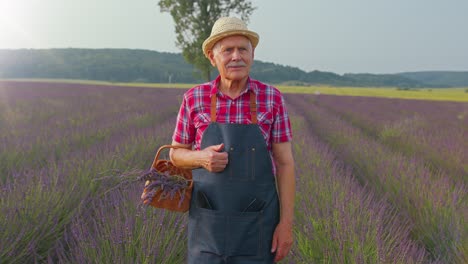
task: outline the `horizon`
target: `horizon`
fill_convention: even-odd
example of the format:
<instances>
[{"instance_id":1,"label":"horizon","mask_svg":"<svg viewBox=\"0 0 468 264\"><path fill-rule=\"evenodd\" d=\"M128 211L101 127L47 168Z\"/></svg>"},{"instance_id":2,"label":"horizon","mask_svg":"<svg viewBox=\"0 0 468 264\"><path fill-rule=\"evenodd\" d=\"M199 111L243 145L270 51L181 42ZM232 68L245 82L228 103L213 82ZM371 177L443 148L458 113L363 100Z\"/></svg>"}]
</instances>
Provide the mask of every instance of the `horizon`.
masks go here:
<instances>
[{"instance_id":1,"label":"horizon","mask_svg":"<svg viewBox=\"0 0 468 264\"><path fill-rule=\"evenodd\" d=\"M317 71L340 74L351 73L389 74L404 72L441 71L463 72L468 71L468 29L462 25L468 24L468 19L463 10L468 10L468 1L450 0L444 2L416 0L409 2L398 0L387 3L376 3L370 0L362 0L351 3L320 0L315 1L295 0L292 4L277 0L268 1L252 0L252 4L257 8L250 17L248 28L260 34L260 42L255 52L255 60L298 68L306 72ZM161 13L156 1L144 0L134 3L118 0L104 0L97 2L86 0L76 2L69 0L17 0L13 2L0 0L0 49L63 49L67 48L86 49L137 49L180 54L182 52L175 45L174 23L169 13Z\"/></svg>"},{"instance_id":2,"label":"horizon","mask_svg":"<svg viewBox=\"0 0 468 264\"><path fill-rule=\"evenodd\" d=\"M302 71L308 73L316 71L326 73L333 73L338 75L343 76L347 74L364 74L385 75L389 75L407 73L418 73L422 72L427 73L433 72L442 73L446 72L457 73L468 73L468 70L427 70L407 71L403 72L381 73L359 72L351 72L339 73L331 71L316 70L308 71L296 66L267 61L259 59L255 59L254 61L258 61L264 63L272 63L280 66L297 68ZM21 50L58 50L71 49L94 50L135 50L148 51L152 52L173 54L182 56L182 52L172 52L152 50L147 49L135 48L88 48L72 47L62 48L57 48L0 48L0 50L16 51Z\"/></svg>"}]
</instances>

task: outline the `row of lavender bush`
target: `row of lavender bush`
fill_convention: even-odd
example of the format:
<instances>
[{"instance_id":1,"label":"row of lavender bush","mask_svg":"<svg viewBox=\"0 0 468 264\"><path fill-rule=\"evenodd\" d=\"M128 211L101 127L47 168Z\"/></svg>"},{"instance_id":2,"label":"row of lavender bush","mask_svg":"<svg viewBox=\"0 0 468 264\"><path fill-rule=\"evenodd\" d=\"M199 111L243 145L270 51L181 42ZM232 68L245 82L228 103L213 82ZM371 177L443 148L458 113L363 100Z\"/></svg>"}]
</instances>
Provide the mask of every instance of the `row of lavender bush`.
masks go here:
<instances>
[{"instance_id":1,"label":"row of lavender bush","mask_svg":"<svg viewBox=\"0 0 468 264\"><path fill-rule=\"evenodd\" d=\"M129 171L148 168L159 145L169 143L181 97L182 90L64 84L24 83L0 83L0 195L0 263L184 263L186 251L186 215L140 206L141 183L130 183L114 188L122 180L117 176ZM358 109L349 109L361 122L351 123L345 108L341 108L350 97L328 97L309 95L287 95L286 100L290 109L295 133L294 146L298 185L295 233L297 239L291 254L284 262L291 263L463 263L466 258L466 229L463 221L466 210L466 187L454 178L427 168L424 157L399 154L383 140L370 134L360 124L380 126L383 122L367 122L366 113L359 114ZM398 116L389 116L389 123L398 122ZM373 98L367 98L362 104L375 102ZM451 153L463 157L466 153ZM378 113L380 108L371 108Z\"/></svg>"},{"instance_id":2,"label":"row of lavender bush","mask_svg":"<svg viewBox=\"0 0 468 264\"><path fill-rule=\"evenodd\" d=\"M0 207L1 218L0 223L0 263L31 263L38 262L61 263L139 263L181 259L184 240L178 240L174 234L179 234L184 225L182 216L170 214L155 214L155 210L139 207L139 194L143 183L123 187L106 193L119 179L96 180L104 175L115 175L117 170L123 171L129 168L148 168L158 146L167 143L175 118L181 91L143 89L137 88L132 89L97 87L41 87L12 85L8 87L2 86L2 107L1 125L2 135L0 156L13 162L2 163L2 189ZM131 234L133 251L122 248L129 240L123 234Z\"/></svg>"},{"instance_id":3,"label":"row of lavender bush","mask_svg":"<svg viewBox=\"0 0 468 264\"><path fill-rule=\"evenodd\" d=\"M289 103L300 109L308 109L304 114L309 122L311 131L315 133L331 147L336 153L338 158L352 168L353 175L361 184L370 187L378 197L385 198L396 208L402 219L408 220L411 224L411 236L414 241L423 243L432 260L448 263L462 263L467 257L467 246L466 226L463 221L466 214L466 186L460 182L456 182L442 171L433 171L417 157L408 157L392 150L377 140L369 137L358 128L353 126L332 111L316 105L321 99L313 96L295 95L288 95Z\"/></svg>"},{"instance_id":4,"label":"row of lavender bush","mask_svg":"<svg viewBox=\"0 0 468 264\"><path fill-rule=\"evenodd\" d=\"M4 175L8 172L7 168L21 168L39 166L43 166L47 161L65 159L62 155L91 147L115 134L126 135L135 128L144 128L155 124L160 119L173 116L176 109L168 105L177 103L176 98L172 101L160 100L156 105L152 96L144 96L149 92L138 88L131 90L120 88L111 89L107 87L69 87L65 90L59 87L39 87L26 87L7 89L4 93L5 102L0 106L3 114L0 120L1 143L4 149L10 151L0 152L0 157L3 162L0 166L0 171ZM50 96L40 96L43 92ZM76 92L81 89L85 89L80 93ZM162 91L163 95L169 91ZM135 93L140 95L135 98Z\"/></svg>"},{"instance_id":5,"label":"row of lavender bush","mask_svg":"<svg viewBox=\"0 0 468 264\"><path fill-rule=\"evenodd\" d=\"M298 185L298 191L296 221L297 250L304 263L430 263L428 255L424 248L410 239L409 234L411 226L408 220L399 217L397 210L384 199L374 194L371 188L361 186L353 176L351 170L343 162L339 161L327 144L319 140L310 129L307 119L299 114L295 114L294 127L296 138L294 145L294 152L297 164Z\"/></svg>"},{"instance_id":6,"label":"row of lavender bush","mask_svg":"<svg viewBox=\"0 0 468 264\"><path fill-rule=\"evenodd\" d=\"M420 157L434 170L443 170L455 179L467 183L468 167L468 141L464 140L468 137L468 104L461 102L450 102L390 99L376 98L369 100L364 97L341 97L322 95L319 100L315 100L316 104L338 114L355 126L359 127L370 136L377 139L396 151L400 151L410 157L415 156Z\"/></svg>"}]
</instances>

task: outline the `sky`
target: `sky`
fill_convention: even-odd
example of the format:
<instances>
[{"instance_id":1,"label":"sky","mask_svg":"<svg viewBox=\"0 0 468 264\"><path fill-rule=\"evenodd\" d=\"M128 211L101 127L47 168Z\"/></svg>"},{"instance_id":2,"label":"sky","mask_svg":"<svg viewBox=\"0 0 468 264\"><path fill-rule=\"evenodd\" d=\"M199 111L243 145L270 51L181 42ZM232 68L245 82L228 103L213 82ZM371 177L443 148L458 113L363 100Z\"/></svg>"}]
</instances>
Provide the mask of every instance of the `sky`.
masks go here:
<instances>
[{"instance_id":1,"label":"sky","mask_svg":"<svg viewBox=\"0 0 468 264\"><path fill-rule=\"evenodd\" d=\"M437 70L468 71L468 0L256 0L251 0L256 9L250 17L248 28L260 34L260 42L255 51L255 59L299 68L305 71L325 71L339 73L393 73L411 71ZM0 0L0 49L43 48L119 48L142 49L176 53L182 52L175 44L174 23L170 14L160 12L157 0Z\"/></svg>"}]
</instances>

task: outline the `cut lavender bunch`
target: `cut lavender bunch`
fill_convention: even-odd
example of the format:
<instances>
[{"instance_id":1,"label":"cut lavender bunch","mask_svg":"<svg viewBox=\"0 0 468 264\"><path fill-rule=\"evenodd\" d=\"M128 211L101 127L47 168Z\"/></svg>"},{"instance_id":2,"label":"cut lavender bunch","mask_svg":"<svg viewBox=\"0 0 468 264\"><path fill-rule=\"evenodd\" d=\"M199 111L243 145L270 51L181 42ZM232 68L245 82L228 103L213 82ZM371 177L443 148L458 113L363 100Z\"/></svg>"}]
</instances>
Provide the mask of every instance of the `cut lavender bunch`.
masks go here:
<instances>
[{"instance_id":1,"label":"cut lavender bunch","mask_svg":"<svg viewBox=\"0 0 468 264\"><path fill-rule=\"evenodd\" d=\"M146 205L150 204L159 192L160 194L158 201L168 199L173 200L178 192L181 198L179 201L179 207L184 200L185 194L184 190L190 186L190 182L191 181L180 175L171 175L168 171L164 172L160 172L153 168L152 168L146 172L139 177L140 180L145 180L145 191L142 195L141 198Z\"/></svg>"}]
</instances>

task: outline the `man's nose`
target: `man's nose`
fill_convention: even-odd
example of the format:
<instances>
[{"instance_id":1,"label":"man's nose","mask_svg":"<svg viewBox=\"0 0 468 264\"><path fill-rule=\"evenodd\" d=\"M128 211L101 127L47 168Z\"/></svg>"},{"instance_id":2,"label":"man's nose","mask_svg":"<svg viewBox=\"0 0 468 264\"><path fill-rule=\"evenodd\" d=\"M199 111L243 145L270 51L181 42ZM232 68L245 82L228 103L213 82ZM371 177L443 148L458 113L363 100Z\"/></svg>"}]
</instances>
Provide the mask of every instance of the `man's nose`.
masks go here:
<instances>
[{"instance_id":1,"label":"man's nose","mask_svg":"<svg viewBox=\"0 0 468 264\"><path fill-rule=\"evenodd\" d=\"M233 53L232 54L232 59L235 60L239 60L241 59L241 55L239 49L234 49Z\"/></svg>"}]
</instances>

